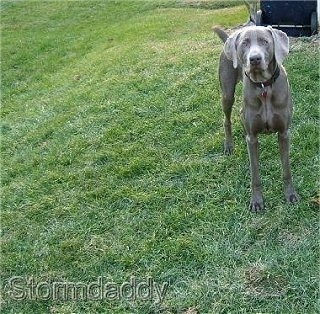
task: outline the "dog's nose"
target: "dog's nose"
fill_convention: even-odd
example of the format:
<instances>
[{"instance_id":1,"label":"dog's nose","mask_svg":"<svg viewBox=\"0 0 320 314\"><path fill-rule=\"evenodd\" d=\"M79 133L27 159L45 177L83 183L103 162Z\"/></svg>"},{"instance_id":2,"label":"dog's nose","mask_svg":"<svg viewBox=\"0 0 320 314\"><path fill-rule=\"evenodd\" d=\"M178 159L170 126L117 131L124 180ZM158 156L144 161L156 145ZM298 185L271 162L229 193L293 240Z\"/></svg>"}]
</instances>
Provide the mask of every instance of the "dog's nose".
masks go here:
<instances>
[{"instance_id":1,"label":"dog's nose","mask_svg":"<svg viewBox=\"0 0 320 314\"><path fill-rule=\"evenodd\" d=\"M250 56L249 60L251 65L259 65L261 63L261 59L262 59L260 55L253 55L251 56Z\"/></svg>"}]
</instances>

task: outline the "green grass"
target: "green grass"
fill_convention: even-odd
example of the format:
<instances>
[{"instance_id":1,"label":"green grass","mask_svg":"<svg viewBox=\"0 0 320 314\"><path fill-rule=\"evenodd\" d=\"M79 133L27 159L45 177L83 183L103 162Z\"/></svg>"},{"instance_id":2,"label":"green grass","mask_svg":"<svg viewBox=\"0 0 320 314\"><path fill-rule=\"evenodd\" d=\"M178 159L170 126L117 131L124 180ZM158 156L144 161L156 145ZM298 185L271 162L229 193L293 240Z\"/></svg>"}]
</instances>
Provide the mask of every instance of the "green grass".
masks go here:
<instances>
[{"instance_id":1,"label":"green grass","mask_svg":"<svg viewBox=\"0 0 320 314\"><path fill-rule=\"evenodd\" d=\"M217 73L217 65L222 45L211 31L211 25L218 24L230 27L247 21L247 12L243 6L237 7L234 2L178 1L1 1L2 117L2 205L1 216L2 238L1 267L2 291L2 313L303 313L318 312L319 253L318 208L313 200L318 196L318 69L314 61L318 59L318 49L307 39L294 47L285 63L293 92L295 111L292 128L291 159L295 184L301 200L297 206L285 205L282 189L280 164L275 136L261 136L261 172L267 211L261 215L250 214L247 209L250 193L248 160L242 127L238 115L241 99L241 86L237 91L237 104L233 116L236 148L234 155L225 158L222 153L223 133ZM14 275L48 282L61 281L91 283L100 276L119 284L129 280L133 276L142 281L150 276L158 283L170 282L163 302L119 300L27 300L17 301L10 297L8 282ZM217 10L226 4L232 7Z\"/></svg>"}]
</instances>

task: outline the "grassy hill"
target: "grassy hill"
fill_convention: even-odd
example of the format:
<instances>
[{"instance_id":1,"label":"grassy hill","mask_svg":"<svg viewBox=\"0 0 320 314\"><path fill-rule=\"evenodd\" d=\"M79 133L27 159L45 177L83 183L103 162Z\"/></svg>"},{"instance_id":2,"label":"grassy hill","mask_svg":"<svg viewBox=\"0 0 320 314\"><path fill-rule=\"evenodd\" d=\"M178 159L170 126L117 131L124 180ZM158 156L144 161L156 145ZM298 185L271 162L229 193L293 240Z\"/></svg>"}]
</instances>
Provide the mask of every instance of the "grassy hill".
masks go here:
<instances>
[{"instance_id":1,"label":"grassy hill","mask_svg":"<svg viewBox=\"0 0 320 314\"><path fill-rule=\"evenodd\" d=\"M289 207L283 200L281 173L276 136L261 136L261 171L267 212L260 215L250 214L247 209L250 193L248 160L242 127L238 116L241 100L241 86L237 91L237 104L234 112L235 154L227 158L222 154L223 134L217 66L222 44L211 31L212 24L230 28L247 20L246 9L235 2L217 1L109 1L1 1L1 95L2 203L1 216L2 238L1 266L2 290L2 313L242 313L317 313L319 266L317 186L318 174L318 69L314 62L318 57L317 47L306 38L295 45L285 63L293 92L295 111L293 122L291 159L295 184L300 197L299 205ZM87 286L73 298L72 284L82 283ZM163 300L159 302L157 286L163 293ZM105 295L99 295L102 286ZM64 294L65 286L71 289Z\"/></svg>"}]
</instances>

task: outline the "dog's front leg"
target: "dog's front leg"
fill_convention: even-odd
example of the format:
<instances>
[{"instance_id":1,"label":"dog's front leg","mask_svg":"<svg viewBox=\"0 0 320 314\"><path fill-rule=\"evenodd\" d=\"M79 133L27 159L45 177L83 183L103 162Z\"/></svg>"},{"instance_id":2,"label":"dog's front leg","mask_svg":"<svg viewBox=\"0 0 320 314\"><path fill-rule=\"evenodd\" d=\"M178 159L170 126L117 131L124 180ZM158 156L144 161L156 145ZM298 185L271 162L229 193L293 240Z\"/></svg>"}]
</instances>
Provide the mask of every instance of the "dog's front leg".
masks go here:
<instances>
[{"instance_id":1,"label":"dog's front leg","mask_svg":"<svg viewBox=\"0 0 320 314\"><path fill-rule=\"evenodd\" d=\"M280 152L283 174L284 188L286 200L291 203L293 203L297 202L298 198L298 197L293 186L292 178L291 173L289 161L289 138L288 131L286 131L282 133L278 132L278 140Z\"/></svg>"},{"instance_id":2,"label":"dog's front leg","mask_svg":"<svg viewBox=\"0 0 320 314\"><path fill-rule=\"evenodd\" d=\"M264 209L263 200L261 190L261 182L259 172L259 164L258 145L259 147L258 139L256 135L247 135L246 138L247 145L249 157L251 173L251 199L249 207L250 211L255 212L260 211Z\"/></svg>"}]
</instances>

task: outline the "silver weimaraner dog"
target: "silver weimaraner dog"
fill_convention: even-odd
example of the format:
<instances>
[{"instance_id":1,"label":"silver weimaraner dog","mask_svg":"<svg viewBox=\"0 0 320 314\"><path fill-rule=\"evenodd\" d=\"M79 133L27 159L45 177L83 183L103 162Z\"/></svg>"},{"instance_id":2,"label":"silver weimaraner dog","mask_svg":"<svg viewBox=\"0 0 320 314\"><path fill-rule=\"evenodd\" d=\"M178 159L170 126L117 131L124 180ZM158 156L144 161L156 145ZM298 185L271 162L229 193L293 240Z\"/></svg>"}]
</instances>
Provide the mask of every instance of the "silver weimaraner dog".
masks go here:
<instances>
[{"instance_id":1,"label":"silver weimaraner dog","mask_svg":"<svg viewBox=\"0 0 320 314\"><path fill-rule=\"evenodd\" d=\"M224 49L220 56L219 73L220 84L222 93L222 104L225 117L224 125L225 131L225 154L231 154L233 147L231 125L231 114L234 98L235 86L239 80L243 80L243 107L241 111L241 117L246 133L246 139L249 156L251 172L251 189L252 194L249 209L256 212L264 208L259 171L258 150L258 133L278 133L278 140L282 165L285 194L286 200L291 203L295 203L298 199L292 181L289 160L289 136L288 132L292 114L292 101L286 72L282 63L289 51L289 39L285 33L272 27L250 26L238 30L229 37L225 32L218 28L213 29L224 43Z\"/></svg>"}]
</instances>

